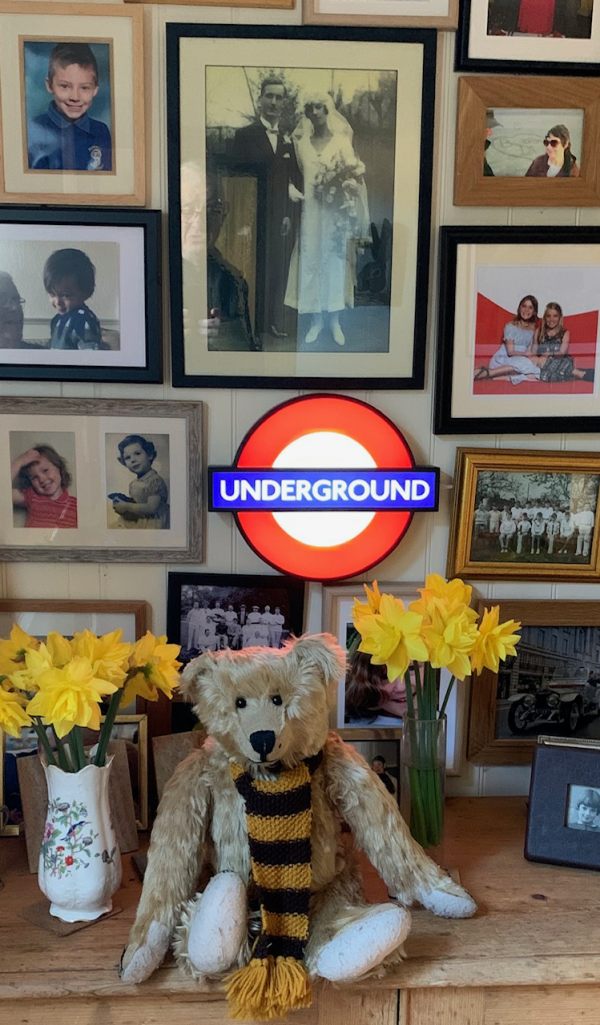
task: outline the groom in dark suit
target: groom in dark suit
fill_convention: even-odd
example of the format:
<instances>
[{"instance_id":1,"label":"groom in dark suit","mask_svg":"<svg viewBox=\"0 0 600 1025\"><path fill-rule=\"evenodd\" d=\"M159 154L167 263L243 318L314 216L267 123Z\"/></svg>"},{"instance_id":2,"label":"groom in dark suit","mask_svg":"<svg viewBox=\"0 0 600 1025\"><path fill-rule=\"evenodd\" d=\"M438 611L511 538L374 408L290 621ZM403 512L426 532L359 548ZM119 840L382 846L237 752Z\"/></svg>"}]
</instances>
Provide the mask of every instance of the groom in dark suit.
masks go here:
<instances>
[{"instance_id":1,"label":"groom in dark suit","mask_svg":"<svg viewBox=\"0 0 600 1025\"><path fill-rule=\"evenodd\" d=\"M262 300L258 308L257 333L271 335L277 338L285 338L287 333L284 318L284 297L293 242L292 219L292 206L288 193L289 182L299 185L299 173L292 143L279 126L287 93L282 79L272 76L263 80L257 106L257 119L247 126L236 131L233 141L232 156L234 165L245 165L250 172L255 171L259 187L258 224L259 249L264 255Z\"/></svg>"}]
</instances>

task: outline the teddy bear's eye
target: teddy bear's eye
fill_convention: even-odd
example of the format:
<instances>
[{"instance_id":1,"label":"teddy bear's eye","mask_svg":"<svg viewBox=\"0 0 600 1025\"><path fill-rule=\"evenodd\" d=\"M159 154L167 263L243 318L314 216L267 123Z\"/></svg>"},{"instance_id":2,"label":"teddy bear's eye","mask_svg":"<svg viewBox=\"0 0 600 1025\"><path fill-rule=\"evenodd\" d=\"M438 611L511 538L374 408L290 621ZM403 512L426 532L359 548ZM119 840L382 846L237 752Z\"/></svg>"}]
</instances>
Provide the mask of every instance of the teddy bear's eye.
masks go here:
<instances>
[{"instance_id":1,"label":"teddy bear's eye","mask_svg":"<svg viewBox=\"0 0 600 1025\"><path fill-rule=\"evenodd\" d=\"M235 702L236 708L241 709L246 707L247 703L246 699L242 697L237 697Z\"/></svg>"},{"instance_id":2,"label":"teddy bear's eye","mask_svg":"<svg viewBox=\"0 0 600 1025\"><path fill-rule=\"evenodd\" d=\"M276 706L281 706L282 704L282 697L278 694L276 694L271 697L272 703Z\"/></svg>"}]
</instances>

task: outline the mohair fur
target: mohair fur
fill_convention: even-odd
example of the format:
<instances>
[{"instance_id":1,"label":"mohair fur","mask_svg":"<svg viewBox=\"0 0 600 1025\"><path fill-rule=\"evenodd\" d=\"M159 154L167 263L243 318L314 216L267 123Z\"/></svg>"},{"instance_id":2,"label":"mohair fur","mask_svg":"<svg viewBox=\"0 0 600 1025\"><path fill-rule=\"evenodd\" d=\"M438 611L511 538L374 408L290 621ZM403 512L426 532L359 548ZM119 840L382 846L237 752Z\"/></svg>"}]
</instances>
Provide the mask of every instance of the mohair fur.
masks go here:
<instances>
[{"instance_id":1,"label":"mohair fur","mask_svg":"<svg viewBox=\"0 0 600 1025\"><path fill-rule=\"evenodd\" d=\"M183 691L194 703L194 711L209 733L206 743L181 763L166 788L154 824L141 899L120 970L124 981L139 982L148 977L164 957L167 937L176 937L175 952L181 968L199 977L187 955L186 943L191 919L200 896L196 894L200 873L207 860L215 872L235 872L248 888L252 886L244 806L227 767L233 759L257 776L269 775L269 761L290 767L323 749L323 758L312 781L312 891L309 938L305 954L306 967L313 976L318 955L339 930L375 912L365 901L356 862L348 845L341 842L341 820L349 824L357 846L365 853L399 904L407 908L417 900L436 913L449 917L467 917L477 909L471 897L434 864L412 838L395 801L363 759L329 729L329 707L335 686L345 671L345 655L332 636L323 634L301 637L280 650L263 648L206 653L189 664L183 675ZM262 763L249 738L254 731L274 731L276 742L267 762ZM365 974L377 974L403 957L401 944ZM227 967L243 965L250 957L246 939ZM247 699L245 708L235 707L238 696ZM272 703L275 695L281 696L281 704Z\"/></svg>"}]
</instances>

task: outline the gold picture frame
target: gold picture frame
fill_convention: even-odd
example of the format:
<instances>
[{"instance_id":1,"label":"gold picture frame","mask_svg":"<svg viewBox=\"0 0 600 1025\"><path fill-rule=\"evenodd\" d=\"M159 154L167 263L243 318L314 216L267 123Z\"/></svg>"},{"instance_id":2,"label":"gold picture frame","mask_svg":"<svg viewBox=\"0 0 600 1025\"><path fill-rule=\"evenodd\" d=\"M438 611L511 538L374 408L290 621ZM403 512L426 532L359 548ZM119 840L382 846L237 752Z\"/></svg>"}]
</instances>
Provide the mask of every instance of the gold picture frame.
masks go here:
<instances>
[{"instance_id":1,"label":"gold picture frame","mask_svg":"<svg viewBox=\"0 0 600 1025\"><path fill-rule=\"evenodd\" d=\"M384 3L367 0L303 0L303 23L308 24L356 26L385 26L432 28L448 30L455 30L458 24L459 6L458 0L388 0Z\"/></svg>"}]
</instances>

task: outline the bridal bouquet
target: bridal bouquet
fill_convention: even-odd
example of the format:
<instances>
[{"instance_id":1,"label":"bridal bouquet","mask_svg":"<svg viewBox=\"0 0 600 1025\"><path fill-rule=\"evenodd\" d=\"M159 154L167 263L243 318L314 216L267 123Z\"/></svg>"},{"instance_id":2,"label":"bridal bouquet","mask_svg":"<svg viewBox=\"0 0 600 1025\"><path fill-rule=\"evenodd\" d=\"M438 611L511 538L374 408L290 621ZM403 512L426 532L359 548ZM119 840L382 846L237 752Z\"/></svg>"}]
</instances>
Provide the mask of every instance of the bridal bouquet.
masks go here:
<instances>
[{"instance_id":1,"label":"bridal bouquet","mask_svg":"<svg viewBox=\"0 0 600 1025\"><path fill-rule=\"evenodd\" d=\"M44 642L30 636L17 625L13 625L9 638L0 640L0 728L17 738L22 727L34 727L48 765L57 765L66 772L79 772L87 763L83 747L82 728L100 732L92 763L103 767L112 728L119 706L126 706L138 696L156 702L161 692L170 699L178 683L180 645L168 644L165 636L156 637L150 631L135 643L123 642L121 629L98 637L88 630L77 633L70 639L51 631ZM101 705L105 700L107 704L104 720L101 724Z\"/></svg>"},{"instance_id":2,"label":"bridal bouquet","mask_svg":"<svg viewBox=\"0 0 600 1025\"><path fill-rule=\"evenodd\" d=\"M331 165L321 164L316 174L313 186L315 195L320 201L328 203L336 202L342 208L352 209L353 205L353 197L365 175L365 166L363 162L357 159L348 164L339 157Z\"/></svg>"}]
</instances>

